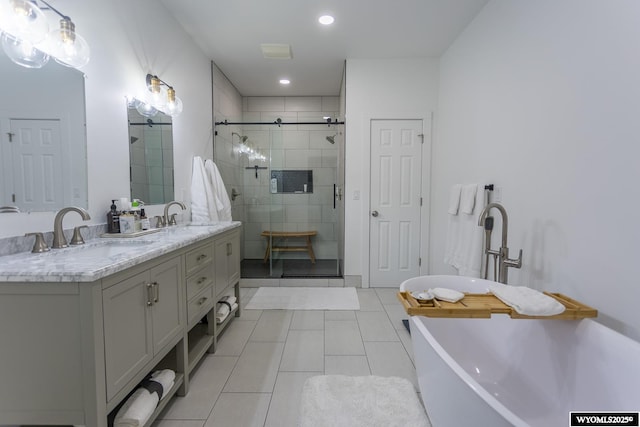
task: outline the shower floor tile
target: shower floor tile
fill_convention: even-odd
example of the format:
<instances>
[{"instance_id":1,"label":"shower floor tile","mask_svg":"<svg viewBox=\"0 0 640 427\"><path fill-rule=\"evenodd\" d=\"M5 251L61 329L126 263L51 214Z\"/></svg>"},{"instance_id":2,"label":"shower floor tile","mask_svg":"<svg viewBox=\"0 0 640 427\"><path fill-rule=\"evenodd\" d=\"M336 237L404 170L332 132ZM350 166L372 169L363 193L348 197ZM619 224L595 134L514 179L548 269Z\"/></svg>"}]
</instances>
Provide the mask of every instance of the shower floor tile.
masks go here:
<instances>
[{"instance_id":1,"label":"shower floor tile","mask_svg":"<svg viewBox=\"0 0 640 427\"><path fill-rule=\"evenodd\" d=\"M269 268L269 262L264 263L262 259L244 259L241 264L241 278L273 278L316 277L339 277L337 274L337 265L336 260L318 259L314 265L310 260L300 259L279 259L273 261L273 274L270 275Z\"/></svg>"}]
</instances>

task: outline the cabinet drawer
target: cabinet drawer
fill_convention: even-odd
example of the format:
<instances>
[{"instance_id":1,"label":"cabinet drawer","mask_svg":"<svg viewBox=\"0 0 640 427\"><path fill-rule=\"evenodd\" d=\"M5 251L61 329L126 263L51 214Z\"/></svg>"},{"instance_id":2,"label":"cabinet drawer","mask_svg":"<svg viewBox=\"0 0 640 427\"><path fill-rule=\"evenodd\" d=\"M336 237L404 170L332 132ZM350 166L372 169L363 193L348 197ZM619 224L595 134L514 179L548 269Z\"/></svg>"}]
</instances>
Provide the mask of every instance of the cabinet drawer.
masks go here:
<instances>
[{"instance_id":1,"label":"cabinet drawer","mask_svg":"<svg viewBox=\"0 0 640 427\"><path fill-rule=\"evenodd\" d=\"M190 251L186 255L186 274L189 275L194 272L198 269L207 264L212 263L213 259L213 249L212 245L208 244L209 245L204 245Z\"/></svg>"},{"instance_id":2,"label":"cabinet drawer","mask_svg":"<svg viewBox=\"0 0 640 427\"><path fill-rule=\"evenodd\" d=\"M200 292L205 288L213 285L214 277L213 264L209 264L191 275L187 280L186 290L187 296L187 301L191 300L194 296Z\"/></svg>"},{"instance_id":3,"label":"cabinet drawer","mask_svg":"<svg viewBox=\"0 0 640 427\"><path fill-rule=\"evenodd\" d=\"M188 323L188 327L190 327L209 311L214 305L213 294L213 287L208 287L189 301L187 308Z\"/></svg>"}]
</instances>

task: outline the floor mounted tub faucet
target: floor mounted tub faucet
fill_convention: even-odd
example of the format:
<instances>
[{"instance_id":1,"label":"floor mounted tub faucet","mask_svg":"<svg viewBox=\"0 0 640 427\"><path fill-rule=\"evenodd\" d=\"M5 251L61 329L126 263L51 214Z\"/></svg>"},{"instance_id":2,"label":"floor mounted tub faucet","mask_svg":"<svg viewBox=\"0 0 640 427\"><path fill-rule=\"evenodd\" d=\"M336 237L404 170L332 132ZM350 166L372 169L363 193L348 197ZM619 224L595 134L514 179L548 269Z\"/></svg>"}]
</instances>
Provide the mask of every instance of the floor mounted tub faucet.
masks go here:
<instances>
[{"instance_id":1,"label":"floor mounted tub faucet","mask_svg":"<svg viewBox=\"0 0 640 427\"><path fill-rule=\"evenodd\" d=\"M500 283L507 284L508 276L508 268L510 267L519 269L522 265L522 250L519 251L519 255L517 259L509 259L509 249L507 245L508 215L504 207L497 203L488 203L481 212L479 218L478 225L484 227L486 219L490 210L493 208L497 209L500 213L502 218L502 239L499 251L491 250L488 244L485 250L486 256L490 255L499 256L499 271L498 280Z\"/></svg>"}]
</instances>

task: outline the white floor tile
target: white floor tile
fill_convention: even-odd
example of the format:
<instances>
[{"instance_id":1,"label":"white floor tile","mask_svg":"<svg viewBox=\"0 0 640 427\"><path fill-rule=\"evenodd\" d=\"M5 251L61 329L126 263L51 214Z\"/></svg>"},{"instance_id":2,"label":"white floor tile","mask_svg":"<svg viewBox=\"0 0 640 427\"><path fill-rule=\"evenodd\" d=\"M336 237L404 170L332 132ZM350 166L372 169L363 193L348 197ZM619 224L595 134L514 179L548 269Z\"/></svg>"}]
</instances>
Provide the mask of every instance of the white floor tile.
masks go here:
<instances>
[{"instance_id":1,"label":"white floor tile","mask_svg":"<svg viewBox=\"0 0 640 427\"><path fill-rule=\"evenodd\" d=\"M368 312L357 312L356 315L363 341L399 341L399 338L395 330L388 317L386 312Z\"/></svg>"},{"instance_id":2,"label":"white floor tile","mask_svg":"<svg viewBox=\"0 0 640 427\"><path fill-rule=\"evenodd\" d=\"M275 342L284 342L286 339L293 312L282 310L264 310L250 338L250 341Z\"/></svg>"},{"instance_id":3,"label":"white floor tile","mask_svg":"<svg viewBox=\"0 0 640 427\"><path fill-rule=\"evenodd\" d=\"M152 425L152 427L203 427L204 421L200 420L196 421L197 420L156 420Z\"/></svg>"},{"instance_id":4,"label":"white floor tile","mask_svg":"<svg viewBox=\"0 0 640 427\"><path fill-rule=\"evenodd\" d=\"M324 371L324 331L320 330L290 330L285 346L280 366L280 371Z\"/></svg>"},{"instance_id":5,"label":"white floor tile","mask_svg":"<svg viewBox=\"0 0 640 427\"><path fill-rule=\"evenodd\" d=\"M190 385L189 391L185 397L176 396L169 403L159 418L165 420L206 420L208 417L214 404L231 373L238 359L237 357L230 357L206 356L191 374Z\"/></svg>"},{"instance_id":6,"label":"white floor tile","mask_svg":"<svg viewBox=\"0 0 640 427\"><path fill-rule=\"evenodd\" d=\"M319 310L307 310L305 311L294 311L290 327L291 330L295 329L298 330L324 330L325 311Z\"/></svg>"},{"instance_id":7,"label":"white floor tile","mask_svg":"<svg viewBox=\"0 0 640 427\"><path fill-rule=\"evenodd\" d=\"M357 321L325 321L325 355L365 355L364 348Z\"/></svg>"},{"instance_id":8,"label":"white floor tile","mask_svg":"<svg viewBox=\"0 0 640 427\"><path fill-rule=\"evenodd\" d=\"M388 304L390 305L384 304L383 306L386 312L391 320L393 327L397 330L406 330L402 321L404 319L408 319L408 316L404 309L405 308L398 303L396 304Z\"/></svg>"},{"instance_id":9,"label":"white floor tile","mask_svg":"<svg viewBox=\"0 0 640 427\"><path fill-rule=\"evenodd\" d=\"M396 304L401 305L397 297L398 288L374 288L380 300L383 305Z\"/></svg>"},{"instance_id":10,"label":"white floor tile","mask_svg":"<svg viewBox=\"0 0 640 427\"><path fill-rule=\"evenodd\" d=\"M360 303L360 311L385 311L374 289L357 289L357 291Z\"/></svg>"},{"instance_id":11,"label":"white floor tile","mask_svg":"<svg viewBox=\"0 0 640 427\"><path fill-rule=\"evenodd\" d=\"M271 393L222 393L218 399L214 407L211 415L204 427L263 427L271 399Z\"/></svg>"},{"instance_id":12,"label":"white floor tile","mask_svg":"<svg viewBox=\"0 0 640 427\"><path fill-rule=\"evenodd\" d=\"M325 356L325 375L338 375L361 376L366 376L371 374L367 357L365 356Z\"/></svg>"},{"instance_id":13,"label":"white floor tile","mask_svg":"<svg viewBox=\"0 0 640 427\"><path fill-rule=\"evenodd\" d=\"M223 391L226 392L249 392L268 393L272 392L281 358L284 346L284 343L269 342L253 342L249 341L244 350L231 374Z\"/></svg>"},{"instance_id":14,"label":"white floor tile","mask_svg":"<svg viewBox=\"0 0 640 427\"><path fill-rule=\"evenodd\" d=\"M215 356L240 356L254 329L258 321L244 320L244 316L233 320L218 338L218 344Z\"/></svg>"},{"instance_id":15,"label":"white floor tile","mask_svg":"<svg viewBox=\"0 0 640 427\"><path fill-rule=\"evenodd\" d=\"M401 342L366 342L364 343L372 374L380 376L395 376L405 378L413 383L416 390L419 390L414 366Z\"/></svg>"},{"instance_id":16,"label":"white floor tile","mask_svg":"<svg viewBox=\"0 0 640 427\"><path fill-rule=\"evenodd\" d=\"M405 329L401 330L398 330L397 332L404 347L407 352L408 355L414 364L415 367L415 364L413 352L413 345L410 333Z\"/></svg>"},{"instance_id":17,"label":"white floor tile","mask_svg":"<svg viewBox=\"0 0 640 427\"><path fill-rule=\"evenodd\" d=\"M356 320L355 311L332 310L328 311L325 311L325 320L336 320L334 321L343 320Z\"/></svg>"},{"instance_id":18,"label":"white floor tile","mask_svg":"<svg viewBox=\"0 0 640 427\"><path fill-rule=\"evenodd\" d=\"M298 422L299 410L301 396L304 383L309 378L318 375L322 375L324 372L279 372L266 419L265 427L296 427Z\"/></svg>"}]
</instances>

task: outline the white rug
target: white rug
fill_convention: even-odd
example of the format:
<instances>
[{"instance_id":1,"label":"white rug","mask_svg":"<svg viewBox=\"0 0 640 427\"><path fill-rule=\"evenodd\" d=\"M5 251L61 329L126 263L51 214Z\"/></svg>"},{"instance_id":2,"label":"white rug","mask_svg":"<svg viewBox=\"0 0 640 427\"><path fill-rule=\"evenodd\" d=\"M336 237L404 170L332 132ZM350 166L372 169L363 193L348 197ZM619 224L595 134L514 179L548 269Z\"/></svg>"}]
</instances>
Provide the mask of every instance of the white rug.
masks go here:
<instances>
[{"instance_id":1,"label":"white rug","mask_svg":"<svg viewBox=\"0 0 640 427\"><path fill-rule=\"evenodd\" d=\"M413 385L405 378L371 376L353 377L341 375L313 376L305 382L302 394L298 427L422 427L429 427L430 425Z\"/></svg>"},{"instance_id":2,"label":"white rug","mask_svg":"<svg viewBox=\"0 0 640 427\"><path fill-rule=\"evenodd\" d=\"M360 308L358 297L355 288L308 287L260 287L244 309L274 309L297 310L359 310Z\"/></svg>"}]
</instances>

